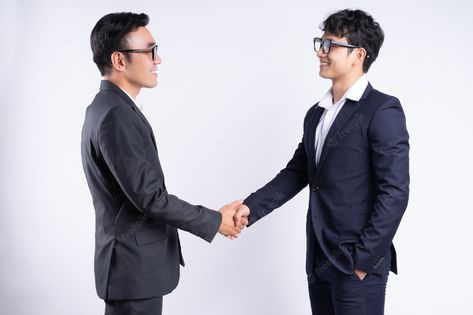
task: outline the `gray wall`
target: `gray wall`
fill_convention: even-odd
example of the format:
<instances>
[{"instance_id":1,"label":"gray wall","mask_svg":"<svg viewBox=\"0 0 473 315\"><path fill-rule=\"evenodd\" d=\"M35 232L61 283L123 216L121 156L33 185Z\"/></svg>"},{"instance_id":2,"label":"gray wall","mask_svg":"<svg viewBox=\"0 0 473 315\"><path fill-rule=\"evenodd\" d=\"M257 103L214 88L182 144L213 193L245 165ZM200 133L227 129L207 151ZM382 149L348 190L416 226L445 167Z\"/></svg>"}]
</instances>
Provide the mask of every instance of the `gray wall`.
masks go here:
<instances>
[{"instance_id":1,"label":"gray wall","mask_svg":"<svg viewBox=\"0 0 473 315\"><path fill-rule=\"evenodd\" d=\"M288 161L302 135L302 121L306 111L330 87L330 82L318 77L318 62L312 49L312 37L321 34L317 27L329 12L347 7L357 7L368 11L380 22L386 33L386 41L368 76L375 88L399 97L407 114L412 148L411 155L412 191L410 204L395 240L398 249L400 275L389 277L386 314L463 314L470 309L472 250L471 208L472 149L471 54L473 50L470 14L473 8L470 1L248 1L74 1L2 1L0 5L1 70L0 157L0 313L5 314L79 315L103 313L103 303L96 297L93 278L94 212L80 162L80 133L85 109L99 88L100 75L91 59L88 37L95 22L106 13L118 11L147 12L151 17L150 28L160 46L159 87L141 92L145 112L155 131L169 191L191 202L217 208L232 200L244 197L272 178ZM187 233L181 233L187 267L183 268L180 286L165 298L164 313L168 315L198 314L261 315L309 314L309 304L305 275L305 220L308 198L307 190L303 192L232 242L219 235L211 245Z\"/></svg>"}]
</instances>

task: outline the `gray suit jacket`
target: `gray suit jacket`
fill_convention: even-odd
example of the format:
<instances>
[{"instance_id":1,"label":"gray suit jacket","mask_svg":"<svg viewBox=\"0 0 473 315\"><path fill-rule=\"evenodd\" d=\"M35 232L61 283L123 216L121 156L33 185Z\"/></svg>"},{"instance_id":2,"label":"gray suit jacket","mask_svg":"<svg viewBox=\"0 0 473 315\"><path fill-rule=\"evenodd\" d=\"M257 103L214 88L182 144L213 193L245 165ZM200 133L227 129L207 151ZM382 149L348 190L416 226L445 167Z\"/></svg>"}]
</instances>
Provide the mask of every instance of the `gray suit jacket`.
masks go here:
<instances>
[{"instance_id":1,"label":"gray suit jacket","mask_svg":"<svg viewBox=\"0 0 473 315\"><path fill-rule=\"evenodd\" d=\"M102 81L99 92L87 110L82 132L81 150L83 167L94 204L96 215L95 275L97 294L104 299L141 299L165 295L176 287L179 279L179 263L184 264L182 257L177 229L182 229L211 242L220 227L221 213L199 206L192 205L168 193L159 159L155 140L151 126L134 103L119 87L108 81Z\"/></svg>"}]
</instances>

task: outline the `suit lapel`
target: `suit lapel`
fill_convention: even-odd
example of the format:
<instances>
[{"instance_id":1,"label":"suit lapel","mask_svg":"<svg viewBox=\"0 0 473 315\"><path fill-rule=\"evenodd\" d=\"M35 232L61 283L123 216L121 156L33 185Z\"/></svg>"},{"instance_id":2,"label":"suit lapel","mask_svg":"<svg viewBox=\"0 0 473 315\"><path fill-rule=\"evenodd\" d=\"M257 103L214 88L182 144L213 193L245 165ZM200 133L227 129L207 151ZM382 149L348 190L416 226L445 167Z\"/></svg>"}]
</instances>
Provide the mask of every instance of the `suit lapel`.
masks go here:
<instances>
[{"instance_id":1,"label":"suit lapel","mask_svg":"<svg viewBox=\"0 0 473 315\"><path fill-rule=\"evenodd\" d=\"M144 115L143 115L141 111L136 105L132 99L119 87L113 83L107 80L102 80L101 83L100 89L103 90L110 90L116 93L122 98L123 98L126 102L132 109L148 127L150 132L154 147L157 150L156 140L155 139L153 131L151 126Z\"/></svg>"},{"instance_id":2,"label":"suit lapel","mask_svg":"<svg viewBox=\"0 0 473 315\"><path fill-rule=\"evenodd\" d=\"M372 90L372 87L369 83L368 85L359 101L358 102L347 99L347 100L335 119L328 133L323 146L321 156L318 164L316 169L316 176L319 174L327 157L328 154L332 148L338 146L340 141L340 137L343 137L343 133L342 131L344 127L349 121L351 117L355 114L365 100L367 96ZM314 151L315 154L315 148Z\"/></svg>"},{"instance_id":3,"label":"suit lapel","mask_svg":"<svg viewBox=\"0 0 473 315\"><path fill-rule=\"evenodd\" d=\"M153 131L151 126L144 115L142 113L140 109L133 103L132 105L131 103L132 108L148 127L150 132L153 143L156 149L157 149L156 141L154 135Z\"/></svg>"},{"instance_id":4,"label":"suit lapel","mask_svg":"<svg viewBox=\"0 0 473 315\"><path fill-rule=\"evenodd\" d=\"M315 109L310 121L307 132L307 136L309 148L309 152L308 159L309 165L314 166L315 166L315 134L317 126L323 113L325 109L317 105L316 109ZM313 169L312 167L309 169Z\"/></svg>"}]
</instances>

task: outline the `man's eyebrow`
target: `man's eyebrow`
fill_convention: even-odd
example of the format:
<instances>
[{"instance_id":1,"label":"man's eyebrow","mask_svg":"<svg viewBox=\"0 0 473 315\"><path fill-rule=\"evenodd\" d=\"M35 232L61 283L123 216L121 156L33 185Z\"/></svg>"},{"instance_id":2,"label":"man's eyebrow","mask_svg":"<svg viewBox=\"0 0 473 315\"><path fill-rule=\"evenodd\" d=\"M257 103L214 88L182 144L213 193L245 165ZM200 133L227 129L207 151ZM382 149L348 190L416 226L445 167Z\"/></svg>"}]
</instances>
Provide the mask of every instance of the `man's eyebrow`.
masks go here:
<instances>
[{"instance_id":1,"label":"man's eyebrow","mask_svg":"<svg viewBox=\"0 0 473 315\"><path fill-rule=\"evenodd\" d=\"M148 45L148 47L151 47L156 45L156 42L149 42Z\"/></svg>"}]
</instances>

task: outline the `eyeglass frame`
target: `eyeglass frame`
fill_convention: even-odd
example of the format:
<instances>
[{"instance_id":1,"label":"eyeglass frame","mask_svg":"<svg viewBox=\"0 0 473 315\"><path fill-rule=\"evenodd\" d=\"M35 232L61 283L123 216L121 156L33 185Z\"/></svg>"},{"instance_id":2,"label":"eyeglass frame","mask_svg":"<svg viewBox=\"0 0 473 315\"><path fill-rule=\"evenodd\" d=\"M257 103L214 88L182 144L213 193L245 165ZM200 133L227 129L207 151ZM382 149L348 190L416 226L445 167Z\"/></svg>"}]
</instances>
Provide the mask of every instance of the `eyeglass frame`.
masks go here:
<instances>
[{"instance_id":1,"label":"eyeglass frame","mask_svg":"<svg viewBox=\"0 0 473 315\"><path fill-rule=\"evenodd\" d=\"M323 39L318 37L314 37L313 39L314 51L317 53L320 48L322 48L322 52L325 54L329 54L330 51L332 46L337 46L349 48L361 48L358 46L353 45L346 43L340 42L329 39ZM330 44L328 47L328 49L326 53L324 47L324 42L329 42ZM317 51L316 46L316 41L320 41L320 47Z\"/></svg>"},{"instance_id":2,"label":"eyeglass frame","mask_svg":"<svg viewBox=\"0 0 473 315\"><path fill-rule=\"evenodd\" d=\"M158 56L158 44L156 44L151 47L152 48L144 49L131 49L117 50L117 52L128 53L150 53L151 51L152 61L155 61L157 56Z\"/></svg>"}]
</instances>

